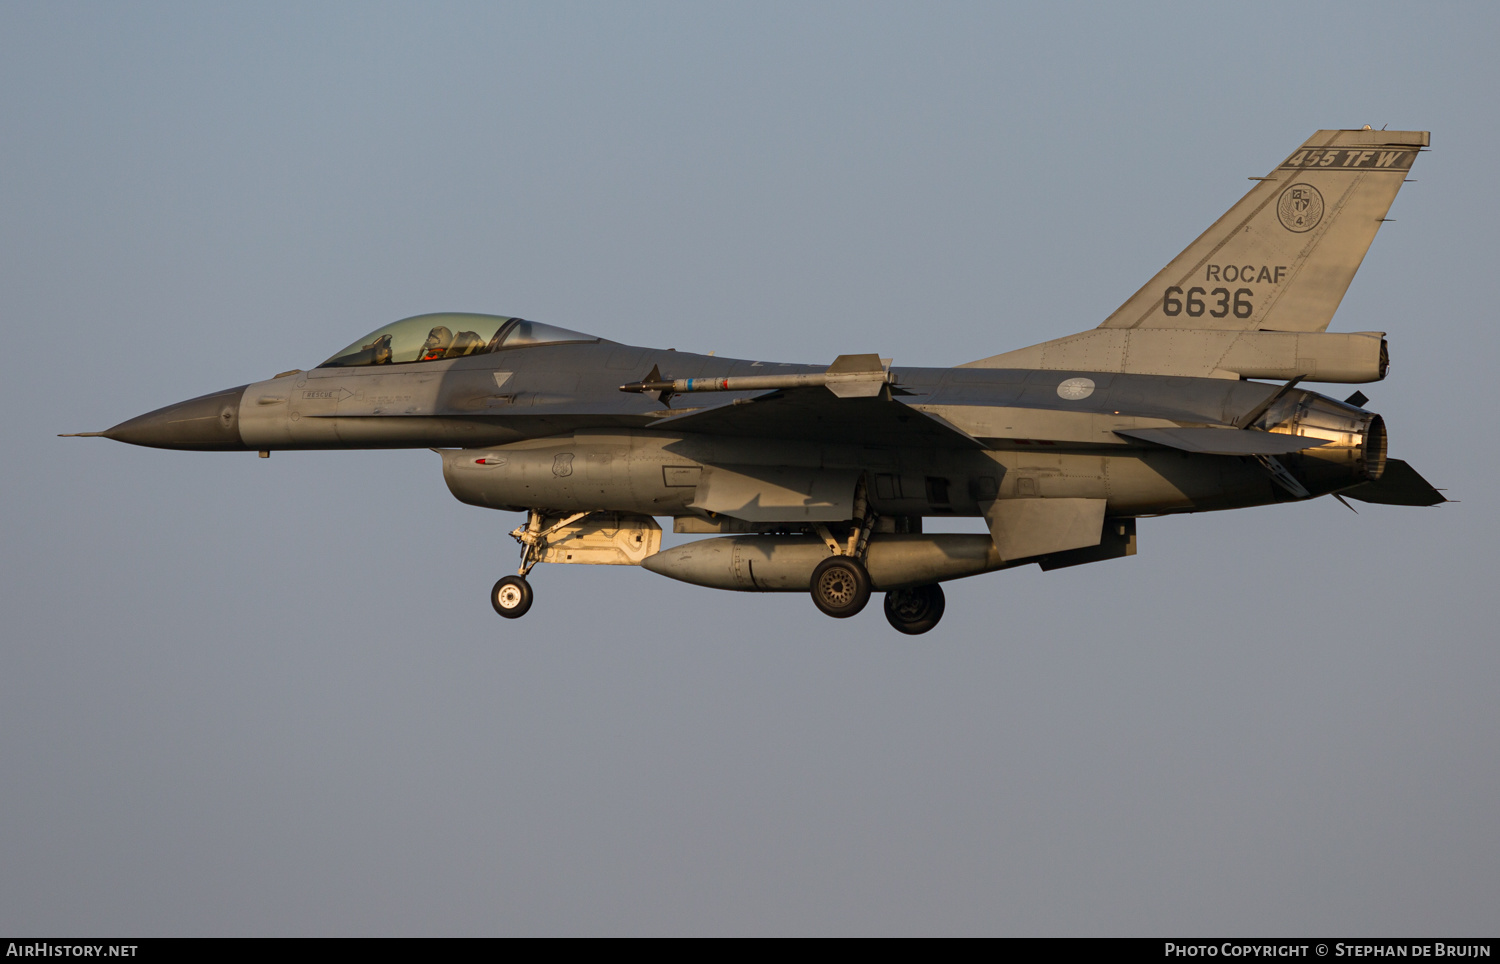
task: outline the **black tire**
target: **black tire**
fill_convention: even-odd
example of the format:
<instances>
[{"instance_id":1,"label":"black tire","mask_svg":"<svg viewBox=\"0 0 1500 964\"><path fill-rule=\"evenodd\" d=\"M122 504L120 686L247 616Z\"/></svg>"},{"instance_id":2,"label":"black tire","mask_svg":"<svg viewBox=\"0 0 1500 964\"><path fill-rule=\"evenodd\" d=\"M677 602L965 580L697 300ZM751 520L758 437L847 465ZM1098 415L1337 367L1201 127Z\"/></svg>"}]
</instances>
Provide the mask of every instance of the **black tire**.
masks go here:
<instances>
[{"instance_id":1,"label":"black tire","mask_svg":"<svg viewBox=\"0 0 1500 964\"><path fill-rule=\"evenodd\" d=\"M512 619L518 618L526 614L533 602L533 591L526 579L517 575L502 577L493 587L491 593L492 606L500 616Z\"/></svg>"},{"instance_id":2,"label":"black tire","mask_svg":"<svg viewBox=\"0 0 1500 964\"><path fill-rule=\"evenodd\" d=\"M937 625L945 611L945 596L940 585L932 584L903 590L893 590L886 593L884 607L886 616L893 628L904 634L917 635L927 632Z\"/></svg>"},{"instance_id":3,"label":"black tire","mask_svg":"<svg viewBox=\"0 0 1500 964\"><path fill-rule=\"evenodd\" d=\"M836 618L847 618L858 614L869 601L871 590L870 579L863 565L856 559L846 556L834 556L824 560L814 569L810 582L810 592L814 602L823 613Z\"/></svg>"}]
</instances>

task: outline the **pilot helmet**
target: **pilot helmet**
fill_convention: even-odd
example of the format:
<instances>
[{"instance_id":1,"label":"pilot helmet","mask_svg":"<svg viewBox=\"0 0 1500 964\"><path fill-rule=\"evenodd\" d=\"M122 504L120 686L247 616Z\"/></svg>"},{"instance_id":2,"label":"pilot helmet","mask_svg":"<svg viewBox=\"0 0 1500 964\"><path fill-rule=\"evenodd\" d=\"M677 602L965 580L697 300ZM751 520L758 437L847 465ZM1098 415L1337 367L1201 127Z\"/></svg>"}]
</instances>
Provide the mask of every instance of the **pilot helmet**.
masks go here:
<instances>
[{"instance_id":1,"label":"pilot helmet","mask_svg":"<svg viewBox=\"0 0 1500 964\"><path fill-rule=\"evenodd\" d=\"M418 360L423 361L438 359L443 357L453 338L452 330L442 325L432 328L418 356Z\"/></svg>"}]
</instances>

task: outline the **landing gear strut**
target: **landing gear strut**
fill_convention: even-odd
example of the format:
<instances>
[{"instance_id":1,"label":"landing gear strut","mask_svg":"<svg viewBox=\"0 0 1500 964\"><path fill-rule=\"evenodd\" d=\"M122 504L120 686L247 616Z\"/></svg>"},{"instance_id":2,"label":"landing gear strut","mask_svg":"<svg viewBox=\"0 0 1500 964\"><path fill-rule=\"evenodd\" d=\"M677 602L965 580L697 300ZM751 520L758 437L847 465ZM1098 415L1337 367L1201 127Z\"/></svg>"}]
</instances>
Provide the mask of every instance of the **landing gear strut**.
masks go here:
<instances>
[{"instance_id":1,"label":"landing gear strut","mask_svg":"<svg viewBox=\"0 0 1500 964\"><path fill-rule=\"evenodd\" d=\"M922 634L934 628L942 617L945 607L945 596L940 585L933 584L902 590L893 590L886 593L884 606L886 617L894 629L902 633L910 635Z\"/></svg>"},{"instance_id":2,"label":"landing gear strut","mask_svg":"<svg viewBox=\"0 0 1500 964\"><path fill-rule=\"evenodd\" d=\"M876 517L868 502L865 483L862 477L855 486L854 515L846 541L836 540L826 526L816 522L812 528L828 547L832 555L819 563L812 573L809 589L813 600L820 611L835 618L846 618L858 614L868 603L871 592L871 581L863 562Z\"/></svg>"},{"instance_id":3,"label":"landing gear strut","mask_svg":"<svg viewBox=\"0 0 1500 964\"><path fill-rule=\"evenodd\" d=\"M565 516L547 528L543 529L544 514L541 510L533 509L528 512L528 522L510 533L521 546L521 561L517 575L502 577L491 590L491 602L496 612L504 618L519 618L529 610L533 601L533 591L525 578L540 559L539 554L548 536L588 515L588 512L580 512Z\"/></svg>"}]
</instances>

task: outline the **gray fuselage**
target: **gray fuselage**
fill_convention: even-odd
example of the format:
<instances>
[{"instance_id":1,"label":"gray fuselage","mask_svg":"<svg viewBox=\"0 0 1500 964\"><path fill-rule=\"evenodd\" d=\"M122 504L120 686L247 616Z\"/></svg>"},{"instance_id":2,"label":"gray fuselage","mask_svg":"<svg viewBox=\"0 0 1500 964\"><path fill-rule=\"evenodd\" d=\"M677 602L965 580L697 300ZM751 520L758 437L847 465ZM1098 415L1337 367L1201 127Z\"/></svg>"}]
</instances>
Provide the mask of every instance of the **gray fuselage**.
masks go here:
<instances>
[{"instance_id":1,"label":"gray fuselage","mask_svg":"<svg viewBox=\"0 0 1500 964\"><path fill-rule=\"evenodd\" d=\"M822 372L823 366L764 363L599 342L543 345L446 360L299 371L158 410L109 429L109 438L166 448L253 450L430 447L444 449L445 475L456 497L473 504L505 509L608 510L663 516L692 515L699 472L707 465L758 466L867 473L870 506L884 516L981 515L983 503L1012 497L1107 499L1109 516L1128 516L1241 507L1290 499L1252 456L1193 453L1125 438L1118 431L1189 426L1229 427L1278 390L1274 385L1230 379L1043 370L894 368L895 397L845 400L819 395L820 404L801 412L755 417L785 401L784 392L729 392L657 398L618 390L654 365L667 377L694 379ZM1326 444L1281 459L1313 495L1337 491L1377 476L1385 444L1377 415L1310 392L1292 390L1257 421L1258 429L1323 438ZM1091 387L1082 394L1059 386L1086 383Z\"/></svg>"}]
</instances>

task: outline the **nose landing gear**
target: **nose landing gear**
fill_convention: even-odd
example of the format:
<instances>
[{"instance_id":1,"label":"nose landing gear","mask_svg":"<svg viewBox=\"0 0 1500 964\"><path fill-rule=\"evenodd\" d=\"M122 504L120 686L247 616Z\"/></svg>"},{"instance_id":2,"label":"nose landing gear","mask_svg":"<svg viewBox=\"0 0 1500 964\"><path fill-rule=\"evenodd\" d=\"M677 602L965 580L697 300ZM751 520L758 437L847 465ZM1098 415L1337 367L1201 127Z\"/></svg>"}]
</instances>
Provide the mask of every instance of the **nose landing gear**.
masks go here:
<instances>
[{"instance_id":1,"label":"nose landing gear","mask_svg":"<svg viewBox=\"0 0 1500 964\"><path fill-rule=\"evenodd\" d=\"M491 605L500 616L511 619L519 618L529 612L534 596L533 591L525 577L540 560L541 548L550 534L590 514L586 512L573 513L543 530L544 514L541 510L533 509L528 512L528 522L511 533L521 546L521 563L516 575L503 577L492 586Z\"/></svg>"}]
</instances>

